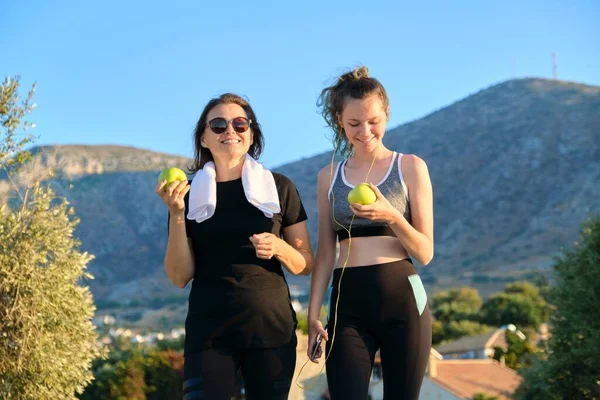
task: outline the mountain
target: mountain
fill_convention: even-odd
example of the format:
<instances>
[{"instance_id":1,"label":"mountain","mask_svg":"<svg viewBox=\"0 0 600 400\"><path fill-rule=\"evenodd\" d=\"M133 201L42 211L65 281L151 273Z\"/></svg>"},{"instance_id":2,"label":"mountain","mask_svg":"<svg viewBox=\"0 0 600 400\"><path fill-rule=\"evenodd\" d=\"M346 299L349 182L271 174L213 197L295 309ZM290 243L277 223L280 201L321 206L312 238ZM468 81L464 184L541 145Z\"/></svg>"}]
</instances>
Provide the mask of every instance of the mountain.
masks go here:
<instances>
[{"instance_id":1,"label":"mountain","mask_svg":"<svg viewBox=\"0 0 600 400\"><path fill-rule=\"evenodd\" d=\"M32 160L14 179L24 184L34 177L46 177L50 171L54 176L46 181L51 183L59 196L65 196L74 208L80 220L76 233L82 242L82 247L96 257L88 266L95 279L89 284L99 305L109 302L126 302L133 299L144 299L181 295L181 291L171 286L161 269L166 241L167 212L164 205L154 192L159 172L166 167L175 166L184 169L192 163L189 159L136 148L119 146L44 146L31 148ZM6 180L0 180L0 199L7 194L10 186Z\"/></svg>"},{"instance_id":2,"label":"mountain","mask_svg":"<svg viewBox=\"0 0 600 400\"><path fill-rule=\"evenodd\" d=\"M417 154L428 163L434 191L435 239L435 257L430 266L419 269L430 291L456 284L472 284L481 288L499 288L507 281L526 276L530 271L547 269L556 253L573 244L583 221L600 210L600 87L544 79L519 79L500 83L480 91L415 121L390 129L383 140L387 146L399 152ZM17 176L17 181L25 182L52 169L55 175L50 181L59 194L68 197L81 221L77 233L83 248L96 256L89 269L96 278L90 285L99 304L133 301L140 305L183 298L188 292L172 287L162 269L167 230L167 211L154 191L159 171L168 166L187 167L192 160L135 148L116 146L46 146L33 149L33 161ZM297 186L308 214L311 237L316 240L316 177L319 170L331 161L331 151L286 164L274 170L290 177ZM9 194L9 183L0 178L0 198ZM291 277L290 282L306 287L310 280L305 277Z\"/></svg>"},{"instance_id":3,"label":"mountain","mask_svg":"<svg viewBox=\"0 0 600 400\"><path fill-rule=\"evenodd\" d=\"M435 259L430 265L419 272L431 283L464 276L484 282L510 279L510 275L520 271L547 267L551 264L553 255L572 245L578 236L578 229L586 218L600 211L600 87L544 79L520 79L501 83L482 90L423 118L389 130L383 140L388 147L399 152L417 154L428 163L434 192L435 240ZM320 168L330 162L331 154L320 154L314 157L282 166L279 171L290 176L296 183L313 221L316 217L314 178Z\"/></svg>"}]
</instances>

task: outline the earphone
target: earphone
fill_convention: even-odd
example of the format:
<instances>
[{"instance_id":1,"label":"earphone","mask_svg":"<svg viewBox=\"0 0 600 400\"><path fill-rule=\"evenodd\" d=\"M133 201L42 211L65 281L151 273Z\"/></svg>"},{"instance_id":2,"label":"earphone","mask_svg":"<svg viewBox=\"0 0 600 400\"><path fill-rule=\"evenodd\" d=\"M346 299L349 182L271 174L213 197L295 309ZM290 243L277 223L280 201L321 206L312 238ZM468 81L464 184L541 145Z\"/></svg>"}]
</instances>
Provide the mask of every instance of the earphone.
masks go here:
<instances>
[{"instance_id":1,"label":"earphone","mask_svg":"<svg viewBox=\"0 0 600 400\"><path fill-rule=\"evenodd\" d=\"M333 318L333 333L329 347L329 351L327 353L322 367L314 384L307 388L302 386L297 382L303 370L310 360L309 358L301 368L296 379L296 385L303 389L311 389L315 387L319 380L322 374L332 350L334 344L336 333L338 308L341 291L341 284L345 269L349 260L352 240L351 231L352 225L356 215L353 215L348 228L347 228L335 219L335 195L333 189L331 192L331 217L334 222L348 233L348 248L345 261L344 262L338 283L337 294L335 305L335 312ZM333 180L333 170L334 162L339 146L339 142L336 142L330 165L330 178L329 187L331 187ZM374 164L376 157L374 154L372 162L365 178L364 182L368 182L368 178ZM321 344L316 341L313 353L316 352L316 346ZM325 327L329 326L330 321L328 320Z\"/></svg>"}]
</instances>

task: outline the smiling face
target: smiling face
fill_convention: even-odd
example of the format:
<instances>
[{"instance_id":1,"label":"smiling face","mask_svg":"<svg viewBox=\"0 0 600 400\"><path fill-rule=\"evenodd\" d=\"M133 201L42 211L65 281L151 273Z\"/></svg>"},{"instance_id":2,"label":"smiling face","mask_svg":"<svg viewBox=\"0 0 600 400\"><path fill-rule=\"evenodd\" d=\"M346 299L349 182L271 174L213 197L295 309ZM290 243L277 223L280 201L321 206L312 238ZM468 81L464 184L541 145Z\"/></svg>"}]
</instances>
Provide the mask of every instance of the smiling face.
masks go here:
<instances>
[{"instance_id":1,"label":"smiling face","mask_svg":"<svg viewBox=\"0 0 600 400\"><path fill-rule=\"evenodd\" d=\"M380 96L374 95L361 99L357 99L349 97L345 98L344 107L340 116L338 115L340 125L342 126L346 135L346 139L352 146L355 152L365 154L370 153L377 149L382 143L388 117L386 110Z\"/></svg>"},{"instance_id":2,"label":"smiling face","mask_svg":"<svg viewBox=\"0 0 600 400\"><path fill-rule=\"evenodd\" d=\"M201 137L201 146L210 150L214 159L220 159L227 161L243 157L249 150L253 142L253 135L252 128L249 128L243 132L239 132L234 129L234 125L237 125L236 118L241 118L249 119L243 108L237 104L231 103L225 103L217 105L208 112L206 120L208 121ZM214 133L209 124L216 118L223 118L227 123L227 127L223 133Z\"/></svg>"}]
</instances>

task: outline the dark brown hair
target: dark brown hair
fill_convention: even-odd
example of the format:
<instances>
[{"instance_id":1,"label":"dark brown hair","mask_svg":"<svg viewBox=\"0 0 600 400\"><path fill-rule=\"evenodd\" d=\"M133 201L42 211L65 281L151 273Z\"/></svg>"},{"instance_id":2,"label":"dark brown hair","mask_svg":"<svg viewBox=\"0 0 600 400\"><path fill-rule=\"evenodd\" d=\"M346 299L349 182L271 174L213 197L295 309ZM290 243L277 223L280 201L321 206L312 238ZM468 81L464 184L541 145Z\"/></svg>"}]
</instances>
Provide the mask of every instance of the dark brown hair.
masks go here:
<instances>
[{"instance_id":1,"label":"dark brown hair","mask_svg":"<svg viewBox=\"0 0 600 400\"><path fill-rule=\"evenodd\" d=\"M369 76L368 67L362 66L340 76L334 85L328 87L322 90L317 103L321 113L327 123L332 129L334 133L333 141L334 145L342 156L350 156L354 149L347 139L344 131L338 119L341 115L348 97L361 100L374 95L380 96L385 112L389 117L389 101L386 90L380 82L375 78Z\"/></svg>"},{"instance_id":2,"label":"dark brown hair","mask_svg":"<svg viewBox=\"0 0 600 400\"><path fill-rule=\"evenodd\" d=\"M190 173L194 173L201 169L207 162L215 160L214 159L209 149L201 146L201 140L207 125L207 115L213 108L221 104L236 104L243 108L248 118L252 121L250 127L253 133L253 142L250 146L248 154L255 159L258 159L263 151L264 141L261 129L254 112L248 101L240 96L232 93L225 93L218 97L210 100L204 108L196 125L194 133L194 143L195 151L193 165L189 168Z\"/></svg>"}]
</instances>

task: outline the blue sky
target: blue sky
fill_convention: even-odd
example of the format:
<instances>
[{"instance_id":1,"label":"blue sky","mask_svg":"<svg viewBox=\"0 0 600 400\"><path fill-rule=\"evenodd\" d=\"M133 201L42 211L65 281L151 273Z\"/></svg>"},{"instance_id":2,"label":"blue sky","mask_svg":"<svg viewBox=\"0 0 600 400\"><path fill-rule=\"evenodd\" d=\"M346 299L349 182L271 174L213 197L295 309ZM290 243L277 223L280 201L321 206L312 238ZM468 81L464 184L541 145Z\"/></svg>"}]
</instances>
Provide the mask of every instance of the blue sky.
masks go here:
<instances>
[{"instance_id":1,"label":"blue sky","mask_svg":"<svg viewBox=\"0 0 600 400\"><path fill-rule=\"evenodd\" d=\"M193 155L191 133L203 107L211 97L230 91L247 96L256 112L267 142L262 160L269 168L331 149L329 134L315 105L320 90L346 69L363 64L385 85L391 100L390 127L414 120L488 86L514 77L552 77L551 53L557 54L558 78L600 86L600 2L596 1L446 1L415 2L395 1L322 1L286 2L182 1L160 2L153 1L51 2L20 2L8 0L1 4L2 22L0 72L3 76L21 75L24 88L38 82L36 101L38 107L29 119L37 124L38 144L121 144L187 156Z\"/></svg>"}]
</instances>

